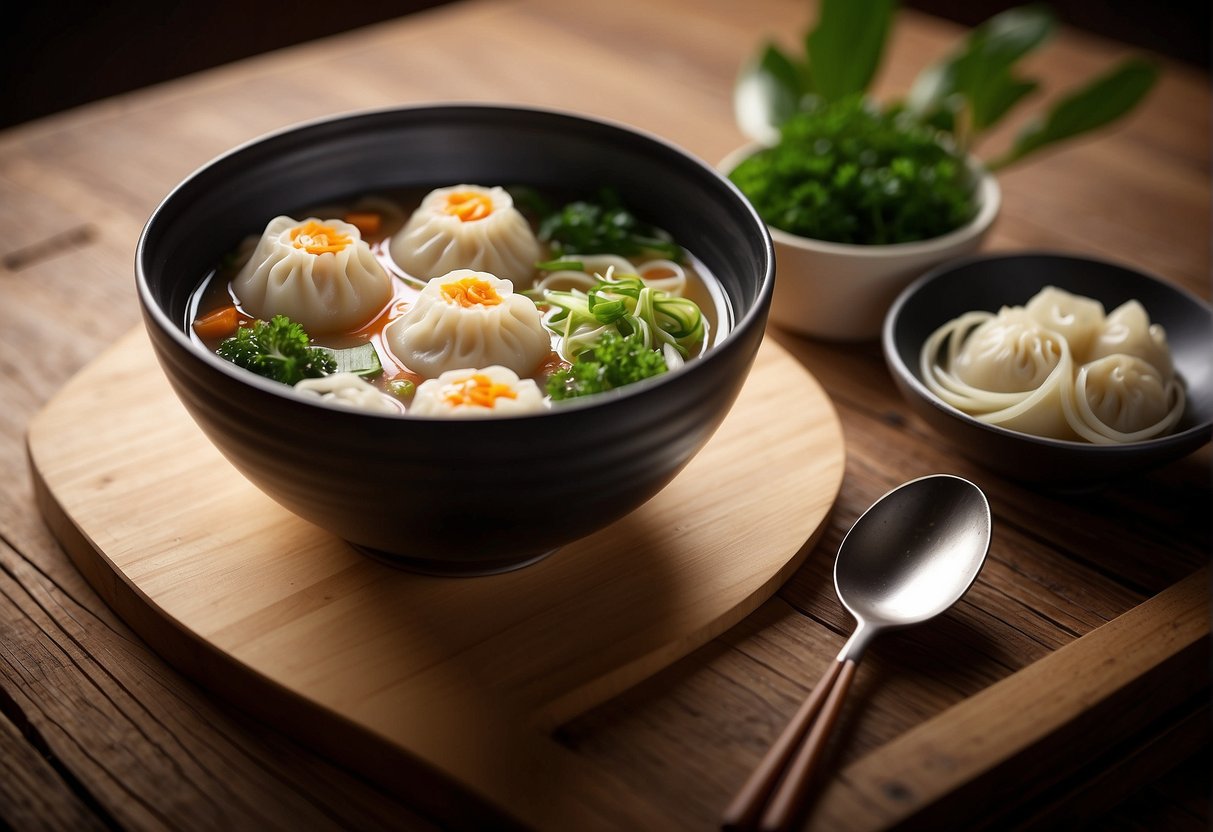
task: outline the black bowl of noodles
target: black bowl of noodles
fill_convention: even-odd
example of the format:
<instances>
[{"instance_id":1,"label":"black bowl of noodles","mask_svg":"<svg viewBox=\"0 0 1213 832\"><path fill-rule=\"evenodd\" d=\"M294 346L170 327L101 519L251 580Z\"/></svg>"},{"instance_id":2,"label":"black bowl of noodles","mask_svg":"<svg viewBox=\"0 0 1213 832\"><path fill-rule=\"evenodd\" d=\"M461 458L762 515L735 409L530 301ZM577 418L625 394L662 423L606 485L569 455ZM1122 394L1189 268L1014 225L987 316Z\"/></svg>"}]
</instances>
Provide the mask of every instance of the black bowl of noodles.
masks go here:
<instances>
[{"instance_id":1,"label":"black bowl of noodles","mask_svg":"<svg viewBox=\"0 0 1213 832\"><path fill-rule=\"evenodd\" d=\"M204 433L245 477L288 510L372 554L420 571L442 574L486 574L521 567L609 524L646 502L674 477L715 432L741 389L763 335L774 279L772 245L763 223L731 183L700 161L662 140L619 125L558 112L507 106L443 105L373 111L306 123L245 144L205 165L178 185L152 213L139 242L136 261L138 295L154 351L175 392ZM305 396L288 384L253 373L200 342L198 321L205 285L246 239L257 238L274 218L364 195L423 192L466 183L487 187L522 185L526 193L579 197L605 192L688 254L709 296L710 332L681 366L668 352L670 370L595 394L546 404L542 408L473 419L411 413L426 377L391 381L402 406L392 413L354 409L328 396ZM336 234L336 224L304 227L300 219L289 239L328 241L315 228ZM256 326L242 318L238 333ZM277 308L254 315L268 321Z\"/></svg>"},{"instance_id":2,"label":"black bowl of noodles","mask_svg":"<svg viewBox=\"0 0 1213 832\"><path fill-rule=\"evenodd\" d=\"M883 351L893 379L912 410L967 457L1014 479L1062 491L1089 490L1117 477L1139 473L1185 456L1210 441L1213 421L1213 316L1207 303L1171 283L1128 266L1089 257L1047 252L982 255L942 265L908 287L891 307L884 322ZM1017 372L1026 380L1035 362L1052 351L1070 362L1069 369L1044 367L1030 384L1009 385L1028 391L981 398ZM1058 385L1055 402L1044 395L1053 381Z\"/></svg>"}]
</instances>

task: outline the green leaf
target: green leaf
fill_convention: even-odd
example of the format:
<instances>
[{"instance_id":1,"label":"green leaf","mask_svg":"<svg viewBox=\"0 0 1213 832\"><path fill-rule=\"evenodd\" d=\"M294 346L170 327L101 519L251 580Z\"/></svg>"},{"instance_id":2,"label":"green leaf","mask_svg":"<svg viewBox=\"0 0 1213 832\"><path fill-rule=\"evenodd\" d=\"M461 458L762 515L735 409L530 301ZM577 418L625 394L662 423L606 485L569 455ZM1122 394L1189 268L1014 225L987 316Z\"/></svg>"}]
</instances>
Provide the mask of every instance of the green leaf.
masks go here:
<instances>
[{"instance_id":1,"label":"green leaf","mask_svg":"<svg viewBox=\"0 0 1213 832\"><path fill-rule=\"evenodd\" d=\"M1016 62L1040 46L1051 34L1055 26L1055 18L1046 6L1033 5L1010 9L991 18L973 30L966 41L968 53L977 58L984 69L991 73L997 73L1008 69Z\"/></svg>"},{"instance_id":2,"label":"green leaf","mask_svg":"<svg viewBox=\"0 0 1213 832\"><path fill-rule=\"evenodd\" d=\"M954 115L967 104L970 131L979 132L997 123L1012 107L1039 87L1035 81L1017 79L1012 71L1017 62L1042 44L1054 30L1055 18L1044 6L1025 6L1000 13L974 29L950 56L924 70L915 81L908 96L907 107L920 120L938 122L940 112Z\"/></svg>"},{"instance_id":3,"label":"green leaf","mask_svg":"<svg viewBox=\"0 0 1213 832\"><path fill-rule=\"evenodd\" d=\"M799 108L801 99L808 91L805 82L805 75L792 59L773 44L768 43L756 59L745 66L739 74L734 90L734 103L735 117L742 132L754 140L771 144L778 136L778 127Z\"/></svg>"},{"instance_id":4,"label":"green leaf","mask_svg":"<svg viewBox=\"0 0 1213 832\"><path fill-rule=\"evenodd\" d=\"M990 164L991 168L1003 167L1049 145L1105 126L1128 113L1143 99L1157 79L1158 69L1152 62L1139 58L1130 58L1082 88L1062 99L1041 120L1031 123L1021 131L1009 152Z\"/></svg>"},{"instance_id":5,"label":"green leaf","mask_svg":"<svg viewBox=\"0 0 1213 832\"><path fill-rule=\"evenodd\" d=\"M805 41L808 60L808 74L813 92L830 101L865 92L880 65L893 12L894 0L867 0L861 3L854 0L822 0L817 26L808 34Z\"/></svg>"},{"instance_id":6,"label":"green leaf","mask_svg":"<svg viewBox=\"0 0 1213 832\"><path fill-rule=\"evenodd\" d=\"M974 132L980 132L996 123L1017 103L1025 97L1039 89L1039 83L1032 80L1019 80L1007 75L991 80L982 92L981 97L973 102L971 127Z\"/></svg>"},{"instance_id":7,"label":"green leaf","mask_svg":"<svg viewBox=\"0 0 1213 832\"><path fill-rule=\"evenodd\" d=\"M922 70L916 78L906 98L905 108L918 119L925 121L934 117L937 112L952 110L948 103L948 98L956 93L955 68L956 56L952 56Z\"/></svg>"}]
</instances>

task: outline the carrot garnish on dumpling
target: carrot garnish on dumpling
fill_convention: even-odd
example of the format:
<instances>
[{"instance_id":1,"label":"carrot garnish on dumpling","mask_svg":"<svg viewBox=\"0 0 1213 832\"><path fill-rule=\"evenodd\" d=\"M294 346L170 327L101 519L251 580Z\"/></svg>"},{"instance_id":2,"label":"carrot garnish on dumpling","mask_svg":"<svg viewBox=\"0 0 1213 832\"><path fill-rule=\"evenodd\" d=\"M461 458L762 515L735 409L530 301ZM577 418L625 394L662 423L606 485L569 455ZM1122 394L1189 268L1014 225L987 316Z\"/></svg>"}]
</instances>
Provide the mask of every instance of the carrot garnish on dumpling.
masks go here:
<instances>
[{"instance_id":1,"label":"carrot garnish on dumpling","mask_svg":"<svg viewBox=\"0 0 1213 832\"><path fill-rule=\"evenodd\" d=\"M290 238L295 247L306 251L311 254L336 253L345 249L351 243L351 237L343 233L333 226L320 223L314 220L308 220L307 222L290 230Z\"/></svg>"},{"instance_id":2,"label":"carrot garnish on dumpling","mask_svg":"<svg viewBox=\"0 0 1213 832\"><path fill-rule=\"evenodd\" d=\"M492 214L494 207L491 195L485 191L453 191L446 196L446 203L443 210L447 213L457 217L464 222L473 221L483 219Z\"/></svg>"},{"instance_id":3,"label":"carrot garnish on dumpling","mask_svg":"<svg viewBox=\"0 0 1213 832\"><path fill-rule=\"evenodd\" d=\"M517 374L507 368L495 365L480 369L472 368L448 371L436 378L425 381L417 389L410 413L419 416L471 418L499 415L517 415L545 410L543 395L533 379L520 379Z\"/></svg>"},{"instance_id":4,"label":"carrot garnish on dumpling","mask_svg":"<svg viewBox=\"0 0 1213 832\"><path fill-rule=\"evenodd\" d=\"M502 303L502 298L493 285L483 277L473 274L441 285L442 296L449 302L467 308L475 306L494 306Z\"/></svg>"}]
</instances>

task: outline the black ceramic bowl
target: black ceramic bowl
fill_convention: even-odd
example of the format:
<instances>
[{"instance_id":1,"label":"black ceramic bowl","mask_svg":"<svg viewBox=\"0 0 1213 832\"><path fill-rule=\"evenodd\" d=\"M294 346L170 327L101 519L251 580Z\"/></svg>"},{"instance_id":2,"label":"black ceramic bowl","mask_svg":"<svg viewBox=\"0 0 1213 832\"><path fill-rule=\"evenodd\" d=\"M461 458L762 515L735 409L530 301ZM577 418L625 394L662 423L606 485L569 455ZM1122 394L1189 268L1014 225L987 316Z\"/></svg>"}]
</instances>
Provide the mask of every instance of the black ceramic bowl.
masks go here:
<instances>
[{"instance_id":1,"label":"black ceramic bowl","mask_svg":"<svg viewBox=\"0 0 1213 832\"><path fill-rule=\"evenodd\" d=\"M763 224L738 191L710 167L660 140L620 126L555 112L508 107L467 105L407 108L358 114L304 125L249 143L209 163L178 186L153 213L139 241L136 266L139 298L155 352L177 395L206 435L249 480L292 512L359 546L424 571L481 574L520 566L618 519L645 502L672 479L716 430L740 390L762 337L774 279L771 242ZM303 401L285 386L256 377L201 349L187 336L187 300L206 273L245 235L259 233L269 219L302 206L398 186L437 187L466 182L490 185L520 184L591 194L608 184L641 216L664 228L696 255L721 283L734 317L727 338L684 369L543 414L487 420L420 419L355 412Z\"/></svg>"},{"instance_id":2,"label":"black ceramic bowl","mask_svg":"<svg viewBox=\"0 0 1213 832\"><path fill-rule=\"evenodd\" d=\"M903 292L885 316L882 348L893 378L911 408L966 455L989 468L1017 479L1062 489L1090 487L1119 476L1152 468L1186 455L1210 440L1213 410L1213 314L1202 300L1160 279L1121 265L1084 257L1042 253L981 256L947 264L923 276ZM1165 327L1176 369L1186 385L1187 405L1180 422L1170 435L1125 445L1100 445L1036 437L981 422L938 399L923 383L918 363L921 345L939 326L973 309L995 312L1002 306L1021 305L1047 285L1100 300L1108 312L1131 298L1142 302L1152 321Z\"/></svg>"}]
</instances>

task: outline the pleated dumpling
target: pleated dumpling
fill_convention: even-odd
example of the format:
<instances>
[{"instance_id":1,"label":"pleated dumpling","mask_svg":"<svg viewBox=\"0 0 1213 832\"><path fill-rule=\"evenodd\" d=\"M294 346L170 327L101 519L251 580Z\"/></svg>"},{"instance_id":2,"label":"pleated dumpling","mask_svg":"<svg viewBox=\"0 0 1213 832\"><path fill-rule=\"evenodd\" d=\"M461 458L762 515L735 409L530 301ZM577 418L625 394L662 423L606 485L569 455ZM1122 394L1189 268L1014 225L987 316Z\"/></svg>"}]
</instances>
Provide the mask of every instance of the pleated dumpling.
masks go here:
<instances>
[{"instance_id":1,"label":"pleated dumpling","mask_svg":"<svg viewBox=\"0 0 1213 832\"><path fill-rule=\"evenodd\" d=\"M521 379L512 371L502 366L491 366L481 369L460 369L444 372L438 378L426 380L418 388L409 412L416 416L472 418L522 414L542 411L544 407L543 395L533 379Z\"/></svg>"},{"instance_id":2,"label":"pleated dumpling","mask_svg":"<svg viewBox=\"0 0 1213 832\"><path fill-rule=\"evenodd\" d=\"M1104 308L1100 301L1071 293L1049 285L1032 297L1025 306L1028 315L1042 326L1065 337L1076 360L1086 355L1092 343L1104 326Z\"/></svg>"},{"instance_id":3,"label":"pleated dumpling","mask_svg":"<svg viewBox=\"0 0 1213 832\"><path fill-rule=\"evenodd\" d=\"M1164 328L1158 324L1152 324L1144 307L1136 300L1131 300L1114 309L1107 317L1100 332L1096 336L1086 357L1090 361L1116 354L1132 355L1154 366L1164 382L1170 380L1174 373L1171 355Z\"/></svg>"},{"instance_id":4,"label":"pleated dumpling","mask_svg":"<svg viewBox=\"0 0 1213 832\"><path fill-rule=\"evenodd\" d=\"M977 327L968 337L951 364L951 370L960 381L975 388L996 393L1018 393L1033 390L1041 386L1057 366L1062 354L1061 339L1053 331L1042 326L1021 307L1008 307Z\"/></svg>"},{"instance_id":5,"label":"pleated dumpling","mask_svg":"<svg viewBox=\"0 0 1213 832\"><path fill-rule=\"evenodd\" d=\"M475 185L457 185L432 191L422 201L403 228L392 237L389 248L392 259L410 275L425 280L459 269L484 271L521 284L529 285L540 257L540 245L526 218L515 208L510 194L501 187L487 188Z\"/></svg>"},{"instance_id":6,"label":"pleated dumpling","mask_svg":"<svg viewBox=\"0 0 1213 832\"><path fill-rule=\"evenodd\" d=\"M918 362L924 383L939 399L985 423L1043 437L1106 444L1136 442L1167 434L1180 422L1187 398L1181 379L1176 375L1163 329L1150 323L1146 310L1135 299L1125 303L1105 317L1101 302L1048 286L1021 307L1003 307L997 315L982 310L966 313L940 326L923 343Z\"/></svg>"},{"instance_id":7,"label":"pleated dumpling","mask_svg":"<svg viewBox=\"0 0 1213 832\"><path fill-rule=\"evenodd\" d=\"M541 315L533 301L513 291L513 283L485 272L461 269L429 281L419 294L417 301L385 330L387 346L402 365L426 378L433 378L446 371L463 368L501 365L521 376L530 376L551 352L551 338L544 328Z\"/></svg>"},{"instance_id":8,"label":"pleated dumpling","mask_svg":"<svg viewBox=\"0 0 1213 832\"><path fill-rule=\"evenodd\" d=\"M1065 439L1074 435L1062 412L1062 401L1071 386L1072 358L1065 338L1035 322L1023 307L1004 307L998 314L970 313L939 329L926 343L921 357L925 383L940 399L986 423L1036 435ZM941 348L947 354L941 367L937 362Z\"/></svg>"},{"instance_id":9,"label":"pleated dumpling","mask_svg":"<svg viewBox=\"0 0 1213 832\"><path fill-rule=\"evenodd\" d=\"M345 372L314 378L303 379L295 384L295 390L308 397L312 397L351 409L380 413L401 413L403 409L398 400L378 389L372 384L356 374Z\"/></svg>"},{"instance_id":10,"label":"pleated dumpling","mask_svg":"<svg viewBox=\"0 0 1213 832\"><path fill-rule=\"evenodd\" d=\"M1185 398L1182 387L1177 381L1164 379L1153 365L1135 356L1123 354L1111 354L1084 365L1079 369L1075 381L1073 399L1066 402L1066 415L1076 433L1091 442L1105 444L1139 441L1163 434L1171 430L1182 414Z\"/></svg>"},{"instance_id":11,"label":"pleated dumpling","mask_svg":"<svg viewBox=\"0 0 1213 832\"><path fill-rule=\"evenodd\" d=\"M341 220L309 218L302 221L280 215L268 224L250 257L231 284L243 309L250 314L266 320L281 314L302 325L310 335L339 333L353 331L368 323L382 311L392 296L391 278L378 263L356 227Z\"/></svg>"}]
</instances>

